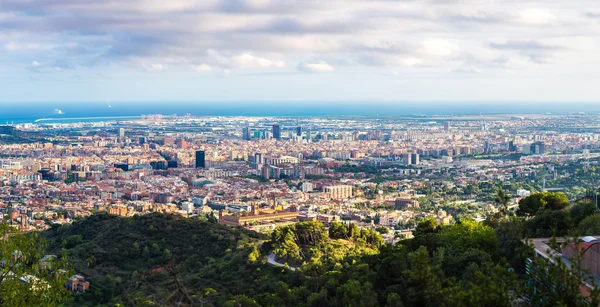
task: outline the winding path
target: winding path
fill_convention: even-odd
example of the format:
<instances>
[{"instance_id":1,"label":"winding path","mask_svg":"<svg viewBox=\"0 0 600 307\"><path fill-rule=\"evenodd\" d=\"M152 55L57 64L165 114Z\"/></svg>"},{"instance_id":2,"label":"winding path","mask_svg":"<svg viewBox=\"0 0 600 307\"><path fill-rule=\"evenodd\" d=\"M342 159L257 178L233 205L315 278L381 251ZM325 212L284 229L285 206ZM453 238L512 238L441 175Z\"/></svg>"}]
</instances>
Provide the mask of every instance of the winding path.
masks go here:
<instances>
[{"instance_id":1,"label":"winding path","mask_svg":"<svg viewBox=\"0 0 600 307\"><path fill-rule=\"evenodd\" d=\"M276 258L275 254L272 252L271 252L268 257L268 263L272 265L281 267L285 267L285 264L278 262L277 262L275 258ZM297 268L289 266L287 267L293 271L295 271Z\"/></svg>"}]
</instances>

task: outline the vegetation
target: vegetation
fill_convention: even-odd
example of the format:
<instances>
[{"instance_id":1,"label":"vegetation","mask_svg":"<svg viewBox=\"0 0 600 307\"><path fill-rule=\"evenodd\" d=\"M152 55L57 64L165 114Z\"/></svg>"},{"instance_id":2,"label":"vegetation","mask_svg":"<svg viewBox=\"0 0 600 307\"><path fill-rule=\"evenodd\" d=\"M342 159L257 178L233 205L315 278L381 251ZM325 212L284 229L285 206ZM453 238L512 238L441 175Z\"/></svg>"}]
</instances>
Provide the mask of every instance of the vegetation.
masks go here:
<instances>
[{"instance_id":1,"label":"vegetation","mask_svg":"<svg viewBox=\"0 0 600 307\"><path fill-rule=\"evenodd\" d=\"M570 203L568 199L565 194L561 193L545 192L537 193L524 198L519 202L519 209L517 212L518 214L528 216L532 216L536 214L540 209L559 210L565 209Z\"/></svg>"},{"instance_id":2,"label":"vegetation","mask_svg":"<svg viewBox=\"0 0 600 307\"><path fill-rule=\"evenodd\" d=\"M600 218L589 203L581 202L567 208L547 204L562 196L543 197L532 195L547 202L532 215L525 217L510 212L497 216L494 223L479 223L466 217L451 225L439 225L434 218L422 218L416 226L413 239L404 240L395 245L384 245L380 235L385 230L361 229L354 224L332 223L328 229L319 222L303 222L278 228L269 236L216 224L213 219L198 220L158 214L128 218L97 214L70 225L55 228L47 233L53 251L65 248L76 271L84 274L92 284L90 291L73 299L72 305L129 306L178 305L185 306L479 306L510 306L520 302L540 306L552 305L585 306L587 300L595 302L599 295L582 296L576 285L589 276L583 270L575 272L560 262L555 265L545 260L526 261L533 256L531 248L522 241L529 237L598 234ZM277 261L296 270L267 263L267 256L274 252ZM533 290L533 282L540 280L545 283ZM524 274L527 264L530 275ZM542 285L562 285L557 288Z\"/></svg>"},{"instance_id":3,"label":"vegetation","mask_svg":"<svg viewBox=\"0 0 600 307\"><path fill-rule=\"evenodd\" d=\"M257 246L267 238L260 234L203 221L167 215L156 214L123 218L102 213L98 213L71 225L54 228L45 235L51 243L50 251L58 251L65 247L70 261L77 272L83 274L91 282L91 289L85 294L75 297L71 304L79 306L114 306L119 303L123 306L184 305L194 305L203 300L219 306L236 294L252 296L265 291L256 281L262 278L264 282L274 277L275 273L264 273L260 270L275 269L258 263ZM252 283L258 286L248 288Z\"/></svg>"},{"instance_id":4,"label":"vegetation","mask_svg":"<svg viewBox=\"0 0 600 307\"><path fill-rule=\"evenodd\" d=\"M54 255L45 257L46 242L40 239L38 234L20 234L13 228L4 223L0 223L0 306L54 306L66 302L70 296L64 286L67 279L71 276L71 272L65 258L58 250L58 257Z\"/></svg>"},{"instance_id":5,"label":"vegetation","mask_svg":"<svg viewBox=\"0 0 600 307\"><path fill-rule=\"evenodd\" d=\"M383 244L383 240L378 232L371 229L361 229L354 224L345 225L341 223L331 223L328 232L321 222L314 221L312 222L301 222L288 226L277 228L272 234L272 241L274 252L278 259L295 266L308 263L317 266L333 264L339 264L344 258L376 253L378 248Z\"/></svg>"}]
</instances>

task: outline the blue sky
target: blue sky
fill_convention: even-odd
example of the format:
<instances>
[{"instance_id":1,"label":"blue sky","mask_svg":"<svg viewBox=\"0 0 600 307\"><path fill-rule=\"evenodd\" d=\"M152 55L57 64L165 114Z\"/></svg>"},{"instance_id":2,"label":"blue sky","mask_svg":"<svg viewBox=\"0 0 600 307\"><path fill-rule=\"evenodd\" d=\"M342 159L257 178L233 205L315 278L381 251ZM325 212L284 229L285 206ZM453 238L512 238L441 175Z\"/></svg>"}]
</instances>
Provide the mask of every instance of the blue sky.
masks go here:
<instances>
[{"instance_id":1,"label":"blue sky","mask_svg":"<svg viewBox=\"0 0 600 307\"><path fill-rule=\"evenodd\" d=\"M519 101L598 101L600 69L600 11L594 1L570 0L533 1L529 0L490 1L486 0L368 0L321 1L309 0L131 0L127 1L65 0L1 0L0 8L0 102L31 101L246 100L371 100L404 101L426 100Z\"/></svg>"}]
</instances>

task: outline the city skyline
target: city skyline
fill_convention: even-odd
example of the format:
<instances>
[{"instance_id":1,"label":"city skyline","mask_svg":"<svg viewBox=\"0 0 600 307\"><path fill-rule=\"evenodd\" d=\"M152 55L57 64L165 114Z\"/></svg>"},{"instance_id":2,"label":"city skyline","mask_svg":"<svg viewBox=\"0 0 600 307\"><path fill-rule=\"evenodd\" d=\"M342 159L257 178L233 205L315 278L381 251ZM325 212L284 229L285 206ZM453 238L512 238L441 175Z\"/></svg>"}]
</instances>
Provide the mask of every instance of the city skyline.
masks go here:
<instances>
[{"instance_id":1,"label":"city skyline","mask_svg":"<svg viewBox=\"0 0 600 307\"><path fill-rule=\"evenodd\" d=\"M69 0L37 1L6 0L0 3L0 78L3 93L0 102L49 101L222 100L323 100L448 101L464 100L495 101L597 101L597 72L600 65L595 56L600 12L586 1L554 1L547 3L528 1L435 1L410 2L378 1L338 1L320 2L251 0L237 1L170 1L166 3L143 1L98 3Z\"/></svg>"}]
</instances>

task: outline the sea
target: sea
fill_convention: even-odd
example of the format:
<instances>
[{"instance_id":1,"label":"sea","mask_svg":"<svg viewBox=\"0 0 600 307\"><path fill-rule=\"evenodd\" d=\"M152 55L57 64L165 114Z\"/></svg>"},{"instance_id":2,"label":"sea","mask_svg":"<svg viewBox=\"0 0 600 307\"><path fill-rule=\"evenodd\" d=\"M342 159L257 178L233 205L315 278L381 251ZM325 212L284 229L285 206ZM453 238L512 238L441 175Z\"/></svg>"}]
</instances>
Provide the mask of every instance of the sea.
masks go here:
<instances>
[{"instance_id":1,"label":"sea","mask_svg":"<svg viewBox=\"0 0 600 307\"><path fill-rule=\"evenodd\" d=\"M140 119L142 115L184 115L189 114L193 116L257 116L324 117L347 116L413 116L424 117L436 115L479 115L502 114L529 114L600 113L600 103L554 102L495 102L491 101L479 102L459 102L453 101L439 102L375 101L229 101L167 102L153 101L151 102L0 102L0 124L89 122L135 120Z\"/></svg>"}]
</instances>

